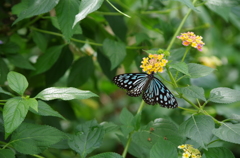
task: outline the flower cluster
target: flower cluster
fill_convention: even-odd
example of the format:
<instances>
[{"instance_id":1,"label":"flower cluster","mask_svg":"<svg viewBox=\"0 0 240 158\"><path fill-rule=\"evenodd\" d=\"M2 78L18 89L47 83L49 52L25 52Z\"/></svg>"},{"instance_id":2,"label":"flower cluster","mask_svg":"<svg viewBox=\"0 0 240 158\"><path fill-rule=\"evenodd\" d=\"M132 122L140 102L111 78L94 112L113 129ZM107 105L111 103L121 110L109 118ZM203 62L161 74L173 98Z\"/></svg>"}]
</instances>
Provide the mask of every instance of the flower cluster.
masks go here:
<instances>
[{"instance_id":1,"label":"flower cluster","mask_svg":"<svg viewBox=\"0 0 240 158\"><path fill-rule=\"evenodd\" d=\"M163 67L167 65L165 64L169 61L165 59L163 59L164 55L165 54L159 54L161 55L155 54L149 54L149 56L145 58L144 57L141 63L143 64L139 67L141 67L143 71L149 74L158 72L163 72Z\"/></svg>"},{"instance_id":2,"label":"flower cluster","mask_svg":"<svg viewBox=\"0 0 240 158\"><path fill-rule=\"evenodd\" d=\"M195 48L199 50L200 51L202 51L203 44L204 45L206 44L202 41L202 37L194 34L193 32L188 32L186 33L181 33L181 35L179 36L177 36L177 38L182 40L182 44L185 46L189 46L190 45Z\"/></svg>"},{"instance_id":3,"label":"flower cluster","mask_svg":"<svg viewBox=\"0 0 240 158\"><path fill-rule=\"evenodd\" d=\"M215 67L218 66L222 65L222 61L218 58L215 56L206 57L208 56L202 56L204 57L200 57L199 60L203 65L213 68L217 68Z\"/></svg>"},{"instance_id":4,"label":"flower cluster","mask_svg":"<svg viewBox=\"0 0 240 158\"><path fill-rule=\"evenodd\" d=\"M189 157L194 158L201 158L201 154L199 150L192 147L193 146L188 144L185 144L178 146L178 148L183 150L184 152L182 156L182 158L191 158Z\"/></svg>"}]
</instances>

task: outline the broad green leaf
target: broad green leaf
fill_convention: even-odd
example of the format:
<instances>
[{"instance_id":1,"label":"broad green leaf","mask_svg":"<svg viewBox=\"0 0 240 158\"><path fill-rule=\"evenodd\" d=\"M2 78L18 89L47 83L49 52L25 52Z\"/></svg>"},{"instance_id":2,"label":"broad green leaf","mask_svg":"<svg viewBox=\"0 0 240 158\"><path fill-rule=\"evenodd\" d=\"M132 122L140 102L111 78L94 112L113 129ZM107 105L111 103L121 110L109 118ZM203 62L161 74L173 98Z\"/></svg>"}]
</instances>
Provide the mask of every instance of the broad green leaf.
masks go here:
<instances>
[{"instance_id":1,"label":"broad green leaf","mask_svg":"<svg viewBox=\"0 0 240 158\"><path fill-rule=\"evenodd\" d=\"M61 53L62 49L64 45L59 45L61 46L56 46L50 47L50 48L46 50L46 52L38 58L36 65L35 64L36 71L33 72L32 75L36 75L42 73L46 71L52 67L59 57Z\"/></svg>"},{"instance_id":2,"label":"broad green leaf","mask_svg":"<svg viewBox=\"0 0 240 158\"><path fill-rule=\"evenodd\" d=\"M125 108L123 108L120 114L119 118L121 123L125 125L130 125L133 119L133 114L130 112Z\"/></svg>"},{"instance_id":3,"label":"broad green leaf","mask_svg":"<svg viewBox=\"0 0 240 158\"><path fill-rule=\"evenodd\" d=\"M118 16L106 15L104 16L111 28L115 35L121 39L121 41L126 41L127 29L128 29L126 25L126 20L125 22L124 16ZM116 13L117 13L117 11L111 7L110 11Z\"/></svg>"},{"instance_id":4,"label":"broad green leaf","mask_svg":"<svg viewBox=\"0 0 240 158\"><path fill-rule=\"evenodd\" d=\"M120 42L115 41L110 39L105 39L103 43L103 50L104 54L108 57L111 63L111 70L112 70L118 66L122 62L126 55L125 44Z\"/></svg>"},{"instance_id":5,"label":"broad green leaf","mask_svg":"<svg viewBox=\"0 0 240 158\"><path fill-rule=\"evenodd\" d=\"M103 153L90 157L91 158L124 158L122 156L116 153L112 152L105 152L107 153Z\"/></svg>"},{"instance_id":6,"label":"broad green leaf","mask_svg":"<svg viewBox=\"0 0 240 158\"><path fill-rule=\"evenodd\" d=\"M72 65L69 76L68 77L68 86L78 87L82 85L87 82L89 78L90 78L94 71L94 66L92 58L92 56L86 56L79 59Z\"/></svg>"},{"instance_id":7,"label":"broad green leaf","mask_svg":"<svg viewBox=\"0 0 240 158\"><path fill-rule=\"evenodd\" d=\"M229 123L225 123L217 129L212 130L213 134L223 140L229 142L233 143L240 144L240 124L233 124Z\"/></svg>"},{"instance_id":8,"label":"broad green leaf","mask_svg":"<svg viewBox=\"0 0 240 158\"><path fill-rule=\"evenodd\" d=\"M120 129L121 129L122 134L126 137L130 134L129 133L133 131L134 129L135 128L131 125L121 125Z\"/></svg>"},{"instance_id":9,"label":"broad green leaf","mask_svg":"<svg viewBox=\"0 0 240 158\"><path fill-rule=\"evenodd\" d=\"M203 115L199 115L195 116L193 115L187 120L181 124L179 129L181 133L185 135L187 137L195 141L202 147L206 149L207 149L206 144L208 144L210 142L213 135L212 136L212 131L214 128L214 122L211 118L211 117Z\"/></svg>"},{"instance_id":10,"label":"broad green leaf","mask_svg":"<svg viewBox=\"0 0 240 158\"><path fill-rule=\"evenodd\" d=\"M111 63L109 59L105 56L103 54L100 50L97 55L97 59L104 74L107 76L110 81L111 81L114 76L115 76L117 68L116 68L112 70L111 69Z\"/></svg>"},{"instance_id":11,"label":"broad green leaf","mask_svg":"<svg viewBox=\"0 0 240 158\"><path fill-rule=\"evenodd\" d=\"M52 1L46 0L40 0L28 1L28 6L26 7L25 5L27 0L23 1L25 2L22 2L19 4L17 5L21 5L21 3L25 3L24 4L24 8L23 6L21 13L18 15L18 19L13 23L13 25L20 21L20 20L31 17L37 15L38 15L49 12L51 10L56 6L59 0L50 0Z\"/></svg>"},{"instance_id":12,"label":"broad green leaf","mask_svg":"<svg viewBox=\"0 0 240 158\"><path fill-rule=\"evenodd\" d=\"M206 5L208 8L219 15L227 22L229 21L229 15L231 11L231 7L228 6L228 7L224 5L225 6L216 5L212 4L208 2L207 1ZM218 0L220 1L222 0Z\"/></svg>"},{"instance_id":13,"label":"broad green leaf","mask_svg":"<svg viewBox=\"0 0 240 158\"><path fill-rule=\"evenodd\" d=\"M204 89L200 87L194 86L187 86L189 87L177 88L177 91L187 96L189 96L195 98L202 99L200 100L206 101L204 93Z\"/></svg>"},{"instance_id":14,"label":"broad green leaf","mask_svg":"<svg viewBox=\"0 0 240 158\"><path fill-rule=\"evenodd\" d=\"M208 150L204 151L204 156L205 154L206 158L235 158L235 157L232 152L228 149L224 147L216 147L212 148L208 148Z\"/></svg>"},{"instance_id":15,"label":"broad green leaf","mask_svg":"<svg viewBox=\"0 0 240 158\"><path fill-rule=\"evenodd\" d=\"M8 73L7 78L8 83L10 88L17 93L22 96L23 96L23 95L25 91L28 86L28 82L26 78L22 74L12 71Z\"/></svg>"},{"instance_id":16,"label":"broad green leaf","mask_svg":"<svg viewBox=\"0 0 240 158\"><path fill-rule=\"evenodd\" d=\"M80 12L75 16L75 20L73 25L72 28L77 24L75 23L77 23L83 19L89 14L97 10L98 9L99 9L103 2L103 0L82 0L80 3L79 10Z\"/></svg>"},{"instance_id":17,"label":"broad green leaf","mask_svg":"<svg viewBox=\"0 0 240 158\"><path fill-rule=\"evenodd\" d=\"M193 78L197 78L205 76L213 72L214 69L203 65L193 63L189 63L188 66L188 70L190 71L188 71L192 79Z\"/></svg>"},{"instance_id":18,"label":"broad green leaf","mask_svg":"<svg viewBox=\"0 0 240 158\"><path fill-rule=\"evenodd\" d=\"M14 96L12 94L8 92L1 88L3 87L0 87L0 88L0 93L7 94L5 95Z\"/></svg>"},{"instance_id":19,"label":"broad green leaf","mask_svg":"<svg viewBox=\"0 0 240 158\"><path fill-rule=\"evenodd\" d=\"M158 119L157 119L153 122L151 122L141 130L140 130L136 132L132 135L132 140L137 144L141 144L142 147L149 149L151 149L154 144L159 141L167 140L176 146L182 143L183 143L184 138L183 137L179 131L177 126L172 122L166 119L162 119L160 118Z\"/></svg>"},{"instance_id":20,"label":"broad green leaf","mask_svg":"<svg viewBox=\"0 0 240 158\"><path fill-rule=\"evenodd\" d=\"M4 83L4 81L5 83L7 79L7 75L9 71L8 67L2 58L0 58L0 84L3 85Z\"/></svg>"},{"instance_id":21,"label":"broad green leaf","mask_svg":"<svg viewBox=\"0 0 240 158\"><path fill-rule=\"evenodd\" d=\"M82 99L87 99L91 97L97 97L97 95L89 91L86 91L80 90L76 88L70 87L66 88L62 87L49 87L51 88L47 88L42 91L35 96L35 98L37 98L48 101L49 100L58 99L65 100Z\"/></svg>"},{"instance_id":22,"label":"broad green leaf","mask_svg":"<svg viewBox=\"0 0 240 158\"><path fill-rule=\"evenodd\" d=\"M193 5L191 0L172 0L174 1L178 1L184 4L188 7L197 12L200 12L196 9L197 8L193 6L195 5Z\"/></svg>"},{"instance_id":23,"label":"broad green leaf","mask_svg":"<svg viewBox=\"0 0 240 158\"><path fill-rule=\"evenodd\" d=\"M0 53L9 54L14 54L19 53L20 48L19 47L16 43L13 42L10 42L6 43L0 44Z\"/></svg>"},{"instance_id":24,"label":"broad green leaf","mask_svg":"<svg viewBox=\"0 0 240 158\"><path fill-rule=\"evenodd\" d=\"M28 99L24 99L19 97L17 98L12 98L8 100L4 106L3 111L3 118L4 122L5 132L9 134L13 132L22 122L25 118L27 114L29 107L32 101Z\"/></svg>"},{"instance_id":25,"label":"broad green leaf","mask_svg":"<svg viewBox=\"0 0 240 158\"><path fill-rule=\"evenodd\" d=\"M65 134L57 129L49 126L47 125L39 125L35 124L23 123L13 134L10 142L14 149L21 153L26 154L37 154L41 153L50 146L57 143L58 142L65 138L66 138Z\"/></svg>"},{"instance_id":26,"label":"broad green leaf","mask_svg":"<svg viewBox=\"0 0 240 158\"><path fill-rule=\"evenodd\" d=\"M97 121L89 121L77 127L77 131L78 130L76 134L72 135L68 142L69 145L71 149L72 149L78 153L79 153L82 158L85 158L87 155L88 154L101 145L104 134L104 129L95 122Z\"/></svg>"},{"instance_id":27,"label":"broad green leaf","mask_svg":"<svg viewBox=\"0 0 240 158\"><path fill-rule=\"evenodd\" d=\"M58 59L55 63L46 73L46 83L47 85L51 85L59 80L66 72L71 65L73 61L73 53L70 51L69 46L65 46L62 51Z\"/></svg>"},{"instance_id":28,"label":"broad green leaf","mask_svg":"<svg viewBox=\"0 0 240 158\"><path fill-rule=\"evenodd\" d=\"M1 149L0 152L0 157L3 158L15 158L15 153L10 149Z\"/></svg>"},{"instance_id":29,"label":"broad green leaf","mask_svg":"<svg viewBox=\"0 0 240 158\"><path fill-rule=\"evenodd\" d=\"M47 47L48 41L46 37L46 36L43 35L43 34L36 31L33 31L32 34L32 38L35 43L41 50L41 51L45 52L45 51Z\"/></svg>"},{"instance_id":30,"label":"broad green leaf","mask_svg":"<svg viewBox=\"0 0 240 158\"><path fill-rule=\"evenodd\" d=\"M223 104L218 104L213 107L216 109L216 113L219 115L221 115L225 117L226 118L233 119L237 119L237 121L240 121L240 115L239 115L240 113L239 103L234 103L230 104L227 104L229 105ZM239 116L239 119L238 117Z\"/></svg>"},{"instance_id":31,"label":"broad green leaf","mask_svg":"<svg viewBox=\"0 0 240 158\"><path fill-rule=\"evenodd\" d=\"M189 72L188 71L188 65L184 62L177 62L179 63L170 64L170 68L171 67L177 70L178 71L179 71L184 74L190 76Z\"/></svg>"},{"instance_id":32,"label":"broad green leaf","mask_svg":"<svg viewBox=\"0 0 240 158\"><path fill-rule=\"evenodd\" d=\"M105 133L113 132L114 131L118 131L119 129L119 125L115 124L111 122L103 122L99 125L102 125L105 131Z\"/></svg>"},{"instance_id":33,"label":"broad green leaf","mask_svg":"<svg viewBox=\"0 0 240 158\"><path fill-rule=\"evenodd\" d=\"M36 112L32 110L31 111L36 114L44 116L51 116L58 117L64 119L65 119L63 116L56 111L51 108L48 104L40 100L38 100L38 112Z\"/></svg>"},{"instance_id":34,"label":"broad green leaf","mask_svg":"<svg viewBox=\"0 0 240 158\"><path fill-rule=\"evenodd\" d=\"M149 54L158 54L157 50L145 50L143 51Z\"/></svg>"},{"instance_id":35,"label":"broad green leaf","mask_svg":"<svg viewBox=\"0 0 240 158\"><path fill-rule=\"evenodd\" d=\"M230 88L222 87L218 87L220 88L216 88L212 90L211 89L209 101L211 101L217 103L231 103L235 102L240 101L240 91L231 89Z\"/></svg>"},{"instance_id":36,"label":"broad green leaf","mask_svg":"<svg viewBox=\"0 0 240 158\"><path fill-rule=\"evenodd\" d=\"M56 7L56 14L60 28L63 33L64 37L69 41L71 37L72 36L75 29L73 29L73 25L75 18L74 18L77 13L78 13L79 9L79 1L77 0L62 0L64 1L59 1L58 5Z\"/></svg>"},{"instance_id":37,"label":"broad green leaf","mask_svg":"<svg viewBox=\"0 0 240 158\"><path fill-rule=\"evenodd\" d=\"M162 141L158 141L156 144L155 143L150 151L150 157L153 158L177 158L178 156L177 150L176 146L172 144L172 143L167 140L160 140Z\"/></svg>"},{"instance_id":38,"label":"broad green leaf","mask_svg":"<svg viewBox=\"0 0 240 158\"><path fill-rule=\"evenodd\" d=\"M15 66L20 68L32 70L36 70L35 69L28 60L23 57L22 55L18 54L11 54L7 55L8 60Z\"/></svg>"},{"instance_id":39,"label":"broad green leaf","mask_svg":"<svg viewBox=\"0 0 240 158\"><path fill-rule=\"evenodd\" d=\"M137 33L135 36L136 41L136 45L138 45L145 41L148 41L150 39L148 35L145 33Z\"/></svg>"},{"instance_id":40,"label":"broad green leaf","mask_svg":"<svg viewBox=\"0 0 240 158\"><path fill-rule=\"evenodd\" d=\"M26 100L29 102L26 102L30 105L28 106L31 107L34 111L38 112L38 103L36 99L34 98L30 98Z\"/></svg>"}]
</instances>

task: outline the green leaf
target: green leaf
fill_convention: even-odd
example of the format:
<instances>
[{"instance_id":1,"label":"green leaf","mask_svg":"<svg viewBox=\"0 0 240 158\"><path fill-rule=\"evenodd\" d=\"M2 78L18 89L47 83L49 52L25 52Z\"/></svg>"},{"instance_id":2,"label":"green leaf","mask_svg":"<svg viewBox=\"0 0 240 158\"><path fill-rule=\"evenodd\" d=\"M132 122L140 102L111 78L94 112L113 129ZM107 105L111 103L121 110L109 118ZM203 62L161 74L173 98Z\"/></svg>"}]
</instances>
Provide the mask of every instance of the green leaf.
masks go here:
<instances>
[{"instance_id":1,"label":"green leaf","mask_svg":"<svg viewBox=\"0 0 240 158\"><path fill-rule=\"evenodd\" d=\"M19 53L20 48L19 47L16 43L12 42L7 42L9 43L0 44L0 53L9 54L14 54Z\"/></svg>"},{"instance_id":2,"label":"green leaf","mask_svg":"<svg viewBox=\"0 0 240 158\"><path fill-rule=\"evenodd\" d=\"M193 78L197 78L205 76L213 72L214 69L203 65L193 63L189 63L188 65L189 73L192 79Z\"/></svg>"},{"instance_id":3,"label":"green leaf","mask_svg":"<svg viewBox=\"0 0 240 158\"><path fill-rule=\"evenodd\" d=\"M28 99L27 99L29 106L30 107L37 112L38 112L38 103L36 99L34 98L30 98Z\"/></svg>"},{"instance_id":4,"label":"green leaf","mask_svg":"<svg viewBox=\"0 0 240 158\"><path fill-rule=\"evenodd\" d=\"M120 114L119 118L121 123L125 125L130 125L134 117L132 113L127 110L126 108L123 108Z\"/></svg>"},{"instance_id":5,"label":"green leaf","mask_svg":"<svg viewBox=\"0 0 240 158\"><path fill-rule=\"evenodd\" d=\"M111 122L102 122L101 124L103 127L105 131L105 133L113 132L114 131L118 131L119 129L119 125L117 125Z\"/></svg>"},{"instance_id":6,"label":"green leaf","mask_svg":"<svg viewBox=\"0 0 240 158\"><path fill-rule=\"evenodd\" d=\"M61 46L54 46L46 50L46 52L38 58L36 65L35 64L36 71L33 72L32 75L36 75L44 72L48 70L52 67L59 57L61 53L62 49L64 45L59 45Z\"/></svg>"},{"instance_id":7,"label":"green leaf","mask_svg":"<svg viewBox=\"0 0 240 158\"><path fill-rule=\"evenodd\" d=\"M28 82L26 78L22 74L12 71L8 73L7 78L8 83L10 88L17 93L22 96L23 96L23 95L25 91L28 86Z\"/></svg>"},{"instance_id":8,"label":"green leaf","mask_svg":"<svg viewBox=\"0 0 240 158\"><path fill-rule=\"evenodd\" d=\"M204 151L204 156L205 154L206 158L235 158L235 157L232 152L228 149L224 147L216 147L212 148L207 149L209 150Z\"/></svg>"},{"instance_id":9,"label":"green leaf","mask_svg":"<svg viewBox=\"0 0 240 158\"><path fill-rule=\"evenodd\" d=\"M56 6L59 0L50 0L52 1L46 0L35 0L33 1L28 1L28 7L25 6L26 2L22 2L19 4L17 5L21 5L21 3L24 3L24 7L20 9L22 9L22 10L20 14L18 15L18 19L15 21L14 21L13 25L20 21L20 20L31 17L37 15L38 15L49 12L51 10ZM26 1L28 0L24 0Z\"/></svg>"},{"instance_id":10,"label":"green leaf","mask_svg":"<svg viewBox=\"0 0 240 158\"><path fill-rule=\"evenodd\" d=\"M178 71L179 71L184 74L190 76L189 72L188 71L188 65L184 62L177 62L179 63L170 64L170 68L171 67L177 70Z\"/></svg>"},{"instance_id":11,"label":"green leaf","mask_svg":"<svg viewBox=\"0 0 240 158\"><path fill-rule=\"evenodd\" d=\"M118 16L106 15L104 16L111 28L115 35L121 39L121 41L126 41L126 37L128 28L127 29L126 23L124 17L125 16ZM110 11L114 13L117 13L117 11L111 7Z\"/></svg>"},{"instance_id":12,"label":"green leaf","mask_svg":"<svg viewBox=\"0 0 240 158\"><path fill-rule=\"evenodd\" d=\"M181 124L179 129L181 133L185 135L187 137L195 141L202 147L206 149L207 149L206 144L208 144L210 142L213 135L212 136L212 131L214 128L214 122L211 118L211 117L203 115L199 115L195 116L193 115L187 120Z\"/></svg>"},{"instance_id":13,"label":"green leaf","mask_svg":"<svg viewBox=\"0 0 240 158\"><path fill-rule=\"evenodd\" d=\"M207 7L211 10L219 15L220 15L227 23L229 19L229 15L231 11L230 1L228 2L224 0L217 0L219 1L212 0L208 0L206 4ZM233 4L233 0L231 0L232 2Z\"/></svg>"},{"instance_id":14,"label":"green leaf","mask_svg":"<svg viewBox=\"0 0 240 158\"><path fill-rule=\"evenodd\" d=\"M210 93L210 96L209 101L210 101L217 103L231 103L235 102L240 101L240 91L231 89L229 88L224 87L220 87L218 88L212 89Z\"/></svg>"},{"instance_id":15,"label":"green leaf","mask_svg":"<svg viewBox=\"0 0 240 158\"><path fill-rule=\"evenodd\" d=\"M138 45L142 43L143 42L150 40L149 36L145 33L144 33L140 32L142 33L137 33L135 36L136 41L136 45Z\"/></svg>"},{"instance_id":16,"label":"green leaf","mask_svg":"<svg viewBox=\"0 0 240 158\"><path fill-rule=\"evenodd\" d=\"M177 88L177 91L187 96L189 96L195 98L202 99L200 100L206 101L204 91L204 89L200 87L194 86L187 86L189 87Z\"/></svg>"},{"instance_id":17,"label":"green leaf","mask_svg":"<svg viewBox=\"0 0 240 158\"><path fill-rule=\"evenodd\" d=\"M112 152L105 152L107 153L103 153L90 157L91 158L124 158L122 156L116 153Z\"/></svg>"},{"instance_id":18,"label":"green leaf","mask_svg":"<svg viewBox=\"0 0 240 158\"><path fill-rule=\"evenodd\" d=\"M178 157L177 149L175 145L174 145L170 142L166 140L162 140L160 141L159 141L155 144L153 146L151 150L150 151L150 157L153 158L174 158Z\"/></svg>"},{"instance_id":19,"label":"green leaf","mask_svg":"<svg viewBox=\"0 0 240 158\"><path fill-rule=\"evenodd\" d=\"M36 114L44 116L51 116L58 117L64 119L65 119L63 116L56 111L51 108L48 104L40 100L38 100L38 112L36 112L32 110L31 111Z\"/></svg>"},{"instance_id":20,"label":"green leaf","mask_svg":"<svg viewBox=\"0 0 240 158\"><path fill-rule=\"evenodd\" d=\"M111 63L110 61L107 57L106 58L100 50L97 55L97 59L103 72L108 78L110 81L111 81L114 76L115 76L117 68L116 68L112 70L111 69Z\"/></svg>"},{"instance_id":21,"label":"green leaf","mask_svg":"<svg viewBox=\"0 0 240 158\"><path fill-rule=\"evenodd\" d=\"M32 70L36 70L35 69L28 60L23 57L22 55L18 54L11 54L7 55L8 60L15 66L20 68Z\"/></svg>"},{"instance_id":22,"label":"green leaf","mask_svg":"<svg viewBox=\"0 0 240 158\"><path fill-rule=\"evenodd\" d=\"M212 131L214 135L225 141L233 143L240 144L240 124L235 124L227 123L223 123L225 124L221 124L223 125L219 127L221 128L215 129Z\"/></svg>"},{"instance_id":23,"label":"green leaf","mask_svg":"<svg viewBox=\"0 0 240 158\"><path fill-rule=\"evenodd\" d=\"M151 122L145 127L143 129L136 132L132 135L132 139L134 143L139 144L141 144L142 147L149 149L151 149L154 144L159 141L167 140L176 146L182 143L183 143L184 138L183 137L179 131L177 126L172 122L166 119L158 118L160 119L157 119L153 122Z\"/></svg>"},{"instance_id":24,"label":"green leaf","mask_svg":"<svg viewBox=\"0 0 240 158\"><path fill-rule=\"evenodd\" d=\"M86 91L80 90L76 88L70 87L66 88L62 87L50 87L45 89L36 95L35 98L37 98L48 101L49 100L58 99L65 100L82 99L87 99L91 97L97 97L97 95L89 91Z\"/></svg>"},{"instance_id":25,"label":"green leaf","mask_svg":"<svg viewBox=\"0 0 240 158\"><path fill-rule=\"evenodd\" d=\"M41 49L41 51L45 52L45 51L47 47L48 41L47 39L43 34L36 31L34 31L33 30L32 35L33 40L37 46Z\"/></svg>"},{"instance_id":26,"label":"green leaf","mask_svg":"<svg viewBox=\"0 0 240 158\"><path fill-rule=\"evenodd\" d=\"M76 24L77 23L83 19L89 14L97 10L98 9L99 9L103 2L103 0L82 0L80 4L79 9L80 12L75 16L75 20L73 26L72 26L73 28Z\"/></svg>"},{"instance_id":27,"label":"green leaf","mask_svg":"<svg viewBox=\"0 0 240 158\"><path fill-rule=\"evenodd\" d=\"M10 149L1 149L0 152L0 157L3 158L15 158L15 156L14 152Z\"/></svg>"},{"instance_id":28,"label":"green leaf","mask_svg":"<svg viewBox=\"0 0 240 158\"><path fill-rule=\"evenodd\" d=\"M192 0L175 0L173 1L178 1L184 4L188 7L197 12L199 12L196 8L195 6L194 8L194 6L191 1Z\"/></svg>"},{"instance_id":29,"label":"green leaf","mask_svg":"<svg viewBox=\"0 0 240 158\"><path fill-rule=\"evenodd\" d=\"M7 94L5 95L14 96L12 94L8 92L1 88L3 87L0 87L0 88L0 93Z\"/></svg>"},{"instance_id":30,"label":"green leaf","mask_svg":"<svg viewBox=\"0 0 240 158\"><path fill-rule=\"evenodd\" d=\"M78 87L82 85L87 82L91 75L93 74L94 70L94 66L92 58L92 56L86 56L79 59L75 62L71 68L70 73L68 79L68 86Z\"/></svg>"},{"instance_id":31,"label":"green leaf","mask_svg":"<svg viewBox=\"0 0 240 158\"><path fill-rule=\"evenodd\" d=\"M47 85L50 85L58 81L66 72L71 65L73 61L73 53L70 51L69 46L65 46L62 51L58 59L55 63L46 73L46 81Z\"/></svg>"},{"instance_id":32,"label":"green leaf","mask_svg":"<svg viewBox=\"0 0 240 158\"><path fill-rule=\"evenodd\" d=\"M113 70L115 68L122 62L126 55L125 44L120 42L115 41L110 39L105 39L103 43L103 50L104 54L108 57L111 63L111 70Z\"/></svg>"},{"instance_id":33,"label":"green leaf","mask_svg":"<svg viewBox=\"0 0 240 158\"><path fill-rule=\"evenodd\" d=\"M24 99L19 97L15 98L12 98L8 100L4 106L3 111L3 118L4 122L5 132L9 134L13 132L22 122L25 118L27 114L29 107L32 101L33 100L28 99Z\"/></svg>"},{"instance_id":34,"label":"green leaf","mask_svg":"<svg viewBox=\"0 0 240 158\"><path fill-rule=\"evenodd\" d=\"M75 30L76 29L72 29L75 18L74 18L77 13L78 13L79 9L79 1L77 0L62 0L64 1L59 1L59 2L55 9L56 9L56 14L60 28L63 33L64 37L69 41Z\"/></svg>"},{"instance_id":35,"label":"green leaf","mask_svg":"<svg viewBox=\"0 0 240 158\"><path fill-rule=\"evenodd\" d=\"M78 132L76 134L72 135L68 142L70 148L79 153L82 158L85 158L87 155L88 154L101 145L104 134L104 129L95 122L97 121L89 121L85 123L78 126L77 128Z\"/></svg>"},{"instance_id":36,"label":"green leaf","mask_svg":"<svg viewBox=\"0 0 240 158\"><path fill-rule=\"evenodd\" d=\"M6 82L7 78L7 75L9 71L8 67L2 58L0 58L0 84L2 85Z\"/></svg>"},{"instance_id":37,"label":"green leaf","mask_svg":"<svg viewBox=\"0 0 240 158\"><path fill-rule=\"evenodd\" d=\"M35 124L23 123L13 134L9 143L14 147L14 149L21 153L26 154L38 154L42 152L50 146L60 141L65 138L66 138L65 134L57 129L46 125L39 125Z\"/></svg>"}]
</instances>

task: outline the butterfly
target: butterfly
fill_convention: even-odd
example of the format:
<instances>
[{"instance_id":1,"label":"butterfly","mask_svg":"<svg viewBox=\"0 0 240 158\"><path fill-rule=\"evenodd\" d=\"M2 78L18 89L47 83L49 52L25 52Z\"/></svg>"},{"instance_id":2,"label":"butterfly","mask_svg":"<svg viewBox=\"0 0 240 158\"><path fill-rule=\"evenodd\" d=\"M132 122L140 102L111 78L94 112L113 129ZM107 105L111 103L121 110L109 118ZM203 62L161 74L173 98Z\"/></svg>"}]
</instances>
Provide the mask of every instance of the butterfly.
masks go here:
<instances>
[{"instance_id":1,"label":"butterfly","mask_svg":"<svg viewBox=\"0 0 240 158\"><path fill-rule=\"evenodd\" d=\"M142 97L145 102L146 103L150 105L154 105L158 103L163 107L171 108L175 108L178 107L178 104L175 97L173 95L169 90L158 78L154 77L154 73L149 74L143 73L124 73L126 74L121 74L116 76L113 78L113 82L119 87L127 90L127 95L134 97L140 96L142 93Z\"/></svg>"}]
</instances>

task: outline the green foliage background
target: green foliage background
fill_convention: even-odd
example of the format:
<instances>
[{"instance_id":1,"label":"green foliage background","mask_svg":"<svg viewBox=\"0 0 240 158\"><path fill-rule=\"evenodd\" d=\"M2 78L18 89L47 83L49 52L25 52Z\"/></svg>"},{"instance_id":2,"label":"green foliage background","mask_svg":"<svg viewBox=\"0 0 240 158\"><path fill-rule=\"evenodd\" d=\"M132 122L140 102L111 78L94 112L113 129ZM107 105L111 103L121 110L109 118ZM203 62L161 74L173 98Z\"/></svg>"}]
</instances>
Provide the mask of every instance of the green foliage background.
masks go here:
<instances>
[{"instance_id":1,"label":"green foliage background","mask_svg":"<svg viewBox=\"0 0 240 158\"><path fill-rule=\"evenodd\" d=\"M109 1L97 0L37 0L33 1L23 0L1 0L0 25L0 111L0 154L9 158L15 157L31 157L64 158L94 156L91 158L108 157L120 157L125 150L128 139L132 135L132 143L129 148L127 157L157 157L166 152L165 157L173 157L181 155L180 151L176 152L177 146L185 143L192 144L202 152L206 158L221 153L220 157L239 157L240 131L240 107L239 98L240 80L239 76L240 70L239 54L240 46L240 2L236 0L194 0L194 6L191 0L116 0ZM202 52L191 49L185 60L189 67L185 72L180 65L173 65L180 61L186 49L177 38L174 42L170 51L171 73L178 71L183 78L179 83L179 88L175 88L165 80L170 81L167 71L161 74L164 84L176 94L175 91L183 95L191 102L197 105L207 104L204 109L211 117L204 115L194 115L201 113L195 109L180 95L176 95L180 106L187 109L165 109L157 105L153 106L147 105L143 108L140 122L139 116L135 115L141 103L141 97L134 98L127 96L125 92L113 84L112 79L116 74L135 72L141 72L140 67L142 57L148 56L145 50L167 49L178 27L188 12L189 8L193 10L184 23L181 32L191 31L203 37L205 44ZM12 115L2 116L15 108L20 111L21 116ZM196 134L192 135L191 127L206 130ZM32 135L33 139L21 142L13 141ZM5 125L7 118L16 119L15 123ZM160 138L170 140L162 144L156 141ZM214 68L196 67L196 63L205 65ZM155 127L156 135L151 135L150 127ZM57 94L49 90L55 90L60 94ZM21 109L21 103L26 107ZM66 87L58 89L53 87ZM46 99L46 94L51 96ZM190 73L191 77L185 77Z\"/></svg>"}]
</instances>

